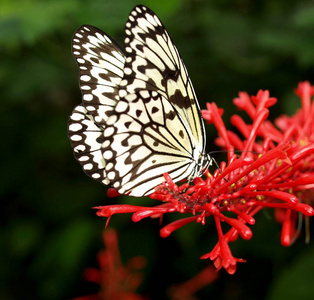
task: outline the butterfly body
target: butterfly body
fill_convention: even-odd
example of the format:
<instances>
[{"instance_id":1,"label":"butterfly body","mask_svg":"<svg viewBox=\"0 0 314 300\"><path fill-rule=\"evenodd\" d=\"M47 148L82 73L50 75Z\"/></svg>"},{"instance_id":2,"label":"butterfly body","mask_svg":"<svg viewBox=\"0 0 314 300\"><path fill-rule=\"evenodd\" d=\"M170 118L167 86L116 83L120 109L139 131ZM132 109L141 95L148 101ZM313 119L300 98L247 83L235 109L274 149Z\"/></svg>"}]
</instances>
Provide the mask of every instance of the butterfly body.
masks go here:
<instances>
[{"instance_id":1,"label":"butterfly body","mask_svg":"<svg viewBox=\"0 0 314 300\"><path fill-rule=\"evenodd\" d=\"M74 110L69 120L69 135L75 155L86 173L91 177L105 184L110 184L122 194L127 193L134 196L142 196L152 193L155 187L164 181L163 173L168 173L175 182L185 178L190 180L201 175L211 162L210 156L205 154L205 131L198 104L193 87L185 66L177 50L164 27L156 15L145 6L138 6L133 9L126 24L126 56L122 51L106 34L91 26L83 26L77 30L73 40L73 52L80 68L81 79L80 84L83 96L83 103Z\"/></svg>"}]
</instances>

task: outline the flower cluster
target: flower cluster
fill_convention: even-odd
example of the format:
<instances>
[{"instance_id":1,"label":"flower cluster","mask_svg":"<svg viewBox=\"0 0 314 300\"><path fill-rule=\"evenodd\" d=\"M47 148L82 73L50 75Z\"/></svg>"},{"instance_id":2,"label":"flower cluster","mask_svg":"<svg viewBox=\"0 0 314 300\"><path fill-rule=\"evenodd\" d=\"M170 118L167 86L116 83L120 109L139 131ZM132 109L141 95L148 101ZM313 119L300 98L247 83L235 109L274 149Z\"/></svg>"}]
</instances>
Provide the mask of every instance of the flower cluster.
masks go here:
<instances>
[{"instance_id":1,"label":"flower cluster","mask_svg":"<svg viewBox=\"0 0 314 300\"><path fill-rule=\"evenodd\" d=\"M277 145L285 143L291 143L288 155L291 162L291 166L285 169L284 173L279 174L274 180L272 188L274 190L289 192L293 195L297 196L299 202L305 204L313 205L314 197L314 157L313 153L314 141L314 103L311 102L311 98L314 94L314 88L308 81L299 83L298 87L295 91L296 95L300 97L301 101L301 109L296 114L291 117L284 115L275 120L276 127L269 121L265 119L260 126L255 128L251 125L246 124L240 116L234 115L231 119L232 124L238 129L245 138L244 142L235 134L231 131L227 131L228 139L218 138L216 143L222 147L227 149L231 145L236 149L242 151L255 151L259 153L264 153L272 149ZM240 110L244 110L253 121L259 117L264 120L263 114L267 117L269 107L276 103L276 98L269 98L269 91L259 91L257 96L248 97L250 96L244 92L239 93L239 97L234 99L234 103ZM275 211L276 219L283 224L282 229L281 243L285 246L290 245L293 238L297 236L296 231L296 226L297 220L303 215L297 213L297 210L281 208L278 207ZM253 140L250 137L255 136Z\"/></svg>"},{"instance_id":2,"label":"flower cluster","mask_svg":"<svg viewBox=\"0 0 314 300\"><path fill-rule=\"evenodd\" d=\"M142 281L142 274L138 271L145 266L146 262L145 257L138 256L133 258L124 266L121 261L117 235L116 231L112 229L106 229L103 234L103 240L106 248L98 253L98 259L100 270L95 268L89 268L85 270L83 275L86 280L100 285L101 289L98 293L90 295L75 298L74 300L104 300L108 299L125 300L142 300L146 299L145 297L135 293L136 290Z\"/></svg>"},{"instance_id":3,"label":"flower cluster","mask_svg":"<svg viewBox=\"0 0 314 300\"><path fill-rule=\"evenodd\" d=\"M148 300L149 297L141 295L135 292L142 282L143 277L140 271L146 264L145 258L141 256L137 256L130 259L126 265L122 265L117 234L114 229L107 229L103 231L103 240L105 248L98 253L98 261L100 269L92 268L87 268L84 272L83 276L87 281L95 283L100 286L100 292L75 298L72 300ZM204 287L210 284L218 278L218 274L213 266L209 265L193 277L186 281L172 286L168 289L169 299L174 300L182 299L189 300L195 300L194 294Z\"/></svg>"},{"instance_id":4,"label":"flower cluster","mask_svg":"<svg viewBox=\"0 0 314 300\"><path fill-rule=\"evenodd\" d=\"M207 103L207 110L202 111L203 116L206 121L215 125L219 134L216 143L228 152L228 160L220 163L220 168L212 174L206 171L204 178L195 178L193 183L185 183L178 185L173 182L168 174L164 174L165 182L156 188L154 193L149 196L163 203L153 207L147 207L131 205L116 205L97 207L99 216L108 217L108 222L112 215L119 213L133 213L132 220L136 222L147 217L161 217L167 213L180 212L184 217L163 227L160 232L162 237L167 237L174 231L191 222L195 221L204 225L208 216L214 219L218 235L218 242L212 251L202 256L202 260L210 257L217 269L225 268L228 273L233 274L236 270L236 264L245 260L233 257L228 243L234 241L240 236L248 241L252 236L252 232L249 226L255 223L254 215L265 207L275 208L277 220L281 221L283 225L281 241L283 245L289 245L295 233L296 212L308 216L314 215L314 211L311 205L313 200L314 184L314 105L311 101L311 97L314 93L314 89L307 81L299 84L296 94L301 98L302 108L292 117L282 116L275 121L276 127L268 120L269 108L276 103L276 99L269 96L269 92L260 90L255 97L243 92L239 93L239 97L234 100L234 104L240 109L245 111L252 120L252 124L246 124L239 115L234 115L231 120L233 124L241 134L242 138L234 132L227 130L222 119L223 111L213 103ZM227 233L222 232L221 222L228 223L231 227ZM240 156L235 155L235 150L241 150Z\"/></svg>"}]
</instances>

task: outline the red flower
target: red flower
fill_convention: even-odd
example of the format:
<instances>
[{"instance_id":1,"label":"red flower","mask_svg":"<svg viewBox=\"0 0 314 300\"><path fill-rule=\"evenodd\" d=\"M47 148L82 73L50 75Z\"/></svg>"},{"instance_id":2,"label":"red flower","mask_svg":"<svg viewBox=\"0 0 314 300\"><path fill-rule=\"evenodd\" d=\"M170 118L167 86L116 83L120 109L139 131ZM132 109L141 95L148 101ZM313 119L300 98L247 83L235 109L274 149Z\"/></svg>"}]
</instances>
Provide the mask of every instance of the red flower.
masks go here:
<instances>
[{"instance_id":1,"label":"red flower","mask_svg":"<svg viewBox=\"0 0 314 300\"><path fill-rule=\"evenodd\" d=\"M123 266L121 261L116 231L112 229L106 229L103 234L103 238L105 246L105 249L99 252L98 259L100 270L93 268L86 269L83 274L86 280L97 283L102 287L100 293L79 297L72 300L105 300L109 299L122 300L143 300L147 298L135 293L135 291L142 281L142 275L137 271L144 267L146 263L145 258L140 256L132 258L127 264L126 266Z\"/></svg>"},{"instance_id":2,"label":"red flower","mask_svg":"<svg viewBox=\"0 0 314 300\"><path fill-rule=\"evenodd\" d=\"M269 91L259 91L256 96L249 97L246 93L239 93L239 98L234 99L235 105L239 108L245 110L252 120L252 124L246 124L239 115L232 116L232 122L245 138L242 139L232 131L227 131L221 117L223 111L214 104L207 103L207 109L202 112L205 120L214 124L218 131L220 136L217 140L217 144L228 150L228 161L220 163L220 169L213 174L207 172L205 178L197 178L191 183L184 183L179 186L172 181L168 174L164 174L166 182L156 188L154 193L149 196L163 203L153 207L147 207L128 205L117 205L97 207L99 216L108 217L108 221L113 214L120 213L133 213L132 219L136 222L147 217L161 217L166 213L178 212L190 215L167 225L160 230L161 237L167 237L175 230L180 228L189 223L195 221L204 225L207 217L214 217L218 235L219 242L211 252L202 256L203 259L210 258L218 269L225 268L228 273L233 274L236 270L236 264L245 260L233 258L228 243L237 240L239 235L244 239L252 238L252 232L248 225L254 225L255 221L253 216L264 207L271 207L284 212L282 241L285 245L290 243L290 237L294 234L291 230L294 212L300 212L306 216L312 216L314 212L313 208L308 205L313 198L314 178L313 170L314 146L313 134L314 130L314 108L310 100L314 89L307 83L301 83L296 94L301 95L302 103L302 108L293 118L282 117L276 121L279 130L267 119L269 112L268 108L276 103L276 98L269 98ZM228 223L231 228L226 234L222 232L221 221ZM242 151L239 158L234 153L234 148ZM233 217L225 215L226 211L233 213Z\"/></svg>"},{"instance_id":3,"label":"red flower","mask_svg":"<svg viewBox=\"0 0 314 300\"><path fill-rule=\"evenodd\" d=\"M314 88L308 81L300 83L295 92L301 99L301 108L293 117L281 116L275 120L276 128L271 122L267 121L263 122L256 134L257 137L262 139L262 143L254 141L249 145L238 141L241 139L231 132L228 133L232 145L237 149L245 151L248 150L254 150L258 152L267 151L280 143L291 142L291 147L288 152L289 157L291 157L292 165L286 172L277 178L273 188L283 191L287 191L298 197L298 202L313 205L314 179L314 157L313 153L314 141L314 104L310 99L314 94ZM267 108L276 102L276 98L269 98L269 91L259 91L256 97L250 97L245 93L239 93L239 98L234 99L234 104L244 111L254 120L255 116L262 113L263 108ZM296 236L298 215L296 211L278 208L275 215L277 220L283 224L281 241L284 246L289 246ZM251 125L246 125L239 116L236 115L231 118L233 123L246 138L251 130ZM229 144L220 138L217 142L222 146L228 148ZM262 144L266 145L266 148L261 149Z\"/></svg>"}]
</instances>

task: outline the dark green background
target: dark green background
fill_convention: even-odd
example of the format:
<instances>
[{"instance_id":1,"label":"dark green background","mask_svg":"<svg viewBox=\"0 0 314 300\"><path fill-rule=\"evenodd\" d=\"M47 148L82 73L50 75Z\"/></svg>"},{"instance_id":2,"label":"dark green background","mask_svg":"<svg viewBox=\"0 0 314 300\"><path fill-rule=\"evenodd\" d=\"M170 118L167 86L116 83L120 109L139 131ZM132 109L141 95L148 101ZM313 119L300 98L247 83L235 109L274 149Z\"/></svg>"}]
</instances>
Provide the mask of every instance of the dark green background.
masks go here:
<instances>
[{"instance_id":1,"label":"dark green background","mask_svg":"<svg viewBox=\"0 0 314 300\"><path fill-rule=\"evenodd\" d=\"M0 32L1 162L0 299L42 299L46 300L65 299L97 291L98 287L84 282L81 275L85 267L96 266L96 253L102 247L101 234L106 220L95 216L93 206L117 203L154 205L150 199L123 198L111 199L106 198L106 188L86 176L74 158L66 133L68 116L81 99L78 83L78 69L71 54L71 39L76 28L83 24L98 26L123 46L124 25L131 10L138 2L126 0L93 0L89 1L61 0L40 1L30 0L3 0L0 4ZM269 89L272 96L278 97L279 102L271 111L271 119L282 113L292 114L301 104L293 92L299 81L308 80L314 82L314 1L254 1L156 0L141 2L156 12L166 26L186 63L202 108L207 101L214 101L225 110L224 120L228 123L229 116L237 111L230 103L238 92L244 90L254 95L260 89ZM259 213L251 241L239 240L231 245L234 255L249 260L246 264L239 265L237 273L231 277L223 271L218 281L196 295L201 299L286 299L314 299L314 245L304 245L304 233L293 247L283 248L280 244L280 227L274 220L272 211ZM210 262L198 260L201 255L211 250L218 239L212 219L206 225L192 224L180 230L167 239L161 239L158 235L159 225L157 220L145 220L139 223L131 223L129 214L112 217L111 225L119 230L122 256L124 261L135 255L146 255L148 262L140 292L154 299L165 299L167 287L190 278ZM212 142L217 132L207 125L209 151L214 149ZM178 217L171 216L164 219L165 224Z\"/></svg>"}]
</instances>

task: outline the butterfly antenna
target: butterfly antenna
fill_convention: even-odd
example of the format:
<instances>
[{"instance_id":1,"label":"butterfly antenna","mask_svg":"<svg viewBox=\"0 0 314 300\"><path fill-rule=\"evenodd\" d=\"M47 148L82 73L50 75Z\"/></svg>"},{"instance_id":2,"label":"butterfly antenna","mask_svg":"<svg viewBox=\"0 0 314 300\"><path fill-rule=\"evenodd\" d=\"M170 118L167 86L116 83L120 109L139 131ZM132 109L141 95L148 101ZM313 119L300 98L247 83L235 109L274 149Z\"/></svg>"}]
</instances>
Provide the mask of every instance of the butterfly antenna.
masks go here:
<instances>
[{"instance_id":1,"label":"butterfly antenna","mask_svg":"<svg viewBox=\"0 0 314 300\"><path fill-rule=\"evenodd\" d=\"M212 160L218 169L221 175L222 172L217 162L214 158L215 157L211 156ZM211 153L212 153L212 152L211 151Z\"/></svg>"},{"instance_id":2,"label":"butterfly antenna","mask_svg":"<svg viewBox=\"0 0 314 300\"><path fill-rule=\"evenodd\" d=\"M244 153L263 154L258 152L248 150L233 150L233 152ZM215 150L217 151L213 151L209 152L209 156L210 155L213 153L227 153L232 151L228 150Z\"/></svg>"},{"instance_id":3,"label":"butterfly antenna","mask_svg":"<svg viewBox=\"0 0 314 300\"><path fill-rule=\"evenodd\" d=\"M219 166L217 162L214 158L215 157L211 156L212 161L213 161L218 169L220 174L222 174L221 168ZM223 179L227 182L229 181L225 178ZM211 152L212 153L215 151Z\"/></svg>"}]
</instances>

